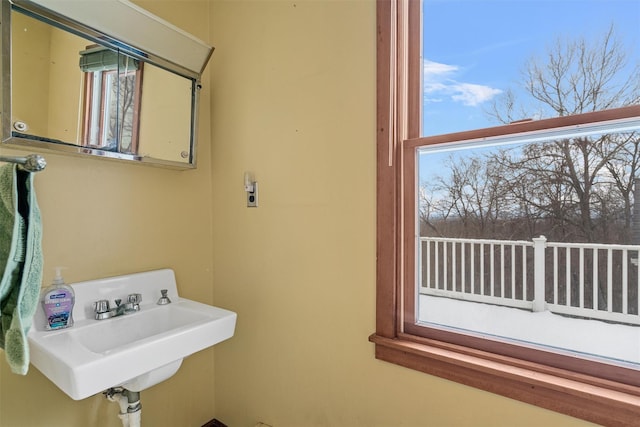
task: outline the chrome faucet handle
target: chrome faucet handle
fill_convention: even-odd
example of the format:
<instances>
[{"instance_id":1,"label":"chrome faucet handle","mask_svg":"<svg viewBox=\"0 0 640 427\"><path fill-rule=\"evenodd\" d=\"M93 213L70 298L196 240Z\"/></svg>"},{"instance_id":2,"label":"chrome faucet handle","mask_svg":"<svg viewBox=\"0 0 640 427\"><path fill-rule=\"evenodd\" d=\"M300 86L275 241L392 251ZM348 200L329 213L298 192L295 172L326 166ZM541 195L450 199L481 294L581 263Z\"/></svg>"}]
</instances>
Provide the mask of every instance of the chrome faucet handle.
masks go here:
<instances>
[{"instance_id":1,"label":"chrome faucet handle","mask_svg":"<svg viewBox=\"0 0 640 427\"><path fill-rule=\"evenodd\" d=\"M114 313L110 309L108 300L99 300L94 302L93 306L95 314L95 320L101 320L113 317Z\"/></svg>"},{"instance_id":2,"label":"chrome faucet handle","mask_svg":"<svg viewBox=\"0 0 640 427\"><path fill-rule=\"evenodd\" d=\"M162 290L161 291L161 297L158 301L157 304L160 305L165 305L171 303L171 300L167 297L168 290L164 289Z\"/></svg>"},{"instance_id":3,"label":"chrome faucet handle","mask_svg":"<svg viewBox=\"0 0 640 427\"><path fill-rule=\"evenodd\" d=\"M142 300L142 295L139 293L135 293L133 294L129 294L127 297L126 309L124 310L127 312L132 312L139 311L140 309L140 303Z\"/></svg>"},{"instance_id":4,"label":"chrome faucet handle","mask_svg":"<svg viewBox=\"0 0 640 427\"><path fill-rule=\"evenodd\" d=\"M108 300L98 300L93 303L94 312L98 314L108 312L110 309Z\"/></svg>"},{"instance_id":5,"label":"chrome faucet handle","mask_svg":"<svg viewBox=\"0 0 640 427\"><path fill-rule=\"evenodd\" d=\"M135 304L139 304L142 300L142 295L139 293L135 293L133 294L129 294L127 298L127 302L130 303Z\"/></svg>"}]
</instances>

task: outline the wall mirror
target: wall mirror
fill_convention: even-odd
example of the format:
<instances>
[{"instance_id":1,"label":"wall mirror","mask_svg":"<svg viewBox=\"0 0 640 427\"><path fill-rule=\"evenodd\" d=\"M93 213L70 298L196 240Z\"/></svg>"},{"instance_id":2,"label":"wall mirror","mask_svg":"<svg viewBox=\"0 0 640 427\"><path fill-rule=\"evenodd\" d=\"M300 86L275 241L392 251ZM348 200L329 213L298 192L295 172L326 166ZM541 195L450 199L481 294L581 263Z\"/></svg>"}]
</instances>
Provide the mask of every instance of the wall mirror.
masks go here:
<instances>
[{"instance_id":1,"label":"wall mirror","mask_svg":"<svg viewBox=\"0 0 640 427\"><path fill-rule=\"evenodd\" d=\"M73 2L57 0L19 1L2 0L2 143L24 147L34 147L177 168L194 168L196 163L196 126L200 77L213 49L196 39L125 0L112 0ZM91 4L89 19L105 18L106 27L99 22L83 22L83 16L68 17L78 12L75 6L84 3ZM124 6L138 31L130 36L120 34L126 29L127 18L122 16ZM107 30L110 14L117 14L111 19L126 27ZM114 12L103 12L95 9L96 5L114 7ZM152 28L144 29L144 19L150 20ZM74 10L64 11L67 3L73 3ZM153 52L153 41L163 41ZM182 52L171 53L171 46L178 47ZM194 57L183 57L185 50ZM55 10L58 5L63 5L63 10Z\"/></svg>"}]
</instances>

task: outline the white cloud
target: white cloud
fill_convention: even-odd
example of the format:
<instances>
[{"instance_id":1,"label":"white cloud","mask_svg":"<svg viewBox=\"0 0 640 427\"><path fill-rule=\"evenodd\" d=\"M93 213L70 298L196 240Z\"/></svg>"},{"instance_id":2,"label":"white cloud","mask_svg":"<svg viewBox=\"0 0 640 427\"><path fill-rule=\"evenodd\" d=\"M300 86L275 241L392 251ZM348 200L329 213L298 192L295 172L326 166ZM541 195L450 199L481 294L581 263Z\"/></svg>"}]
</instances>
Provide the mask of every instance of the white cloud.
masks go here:
<instances>
[{"instance_id":1,"label":"white cloud","mask_svg":"<svg viewBox=\"0 0 640 427\"><path fill-rule=\"evenodd\" d=\"M425 96L425 102L440 102L445 98L455 102L459 102L467 106L474 106L490 100L495 96L501 93L502 90L485 85L458 81L454 78L458 72L460 67L456 65L445 64L432 61L425 59L423 65L423 88Z\"/></svg>"},{"instance_id":2,"label":"white cloud","mask_svg":"<svg viewBox=\"0 0 640 427\"><path fill-rule=\"evenodd\" d=\"M440 75L444 75L452 73L458 70L458 66L439 63L425 59L424 62L424 72L425 80L432 76L435 77Z\"/></svg>"},{"instance_id":3,"label":"white cloud","mask_svg":"<svg viewBox=\"0 0 640 427\"><path fill-rule=\"evenodd\" d=\"M475 106L491 99L502 92L502 90L483 85L467 83L462 83L451 86L453 87L455 93L450 97L455 101L459 101L468 106Z\"/></svg>"},{"instance_id":4,"label":"white cloud","mask_svg":"<svg viewBox=\"0 0 640 427\"><path fill-rule=\"evenodd\" d=\"M423 89L425 93L427 93L446 92L448 89L448 85L447 85L443 83L432 82L426 81L426 77L423 83Z\"/></svg>"}]
</instances>

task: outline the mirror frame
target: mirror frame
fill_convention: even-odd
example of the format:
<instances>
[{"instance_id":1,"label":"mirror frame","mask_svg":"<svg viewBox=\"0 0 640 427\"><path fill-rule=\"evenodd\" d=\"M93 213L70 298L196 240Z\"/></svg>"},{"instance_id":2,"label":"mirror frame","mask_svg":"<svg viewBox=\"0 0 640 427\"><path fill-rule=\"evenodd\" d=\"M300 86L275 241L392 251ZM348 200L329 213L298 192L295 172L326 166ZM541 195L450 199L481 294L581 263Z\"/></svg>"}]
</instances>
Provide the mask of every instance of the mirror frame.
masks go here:
<instances>
[{"instance_id":1,"label":"mirror frame","mask_svg":"<svg viewBox=\"0 0 640 427\"><path fill-rule=\"evenodd\" d=\"M121 40L114 36L95 29L43 7L31 1L23 0L0 0L2 3L0 19L1 52L0 59L0 94L2 111L0 113L1 136L0 145L18 148L34 148L80 155L89 155L104 158L178 169L196 169L196 159L199 95L201 87L201 74L214 49L193 38L200 48L204 45L209 49L200 71L193 71L168 59L134 47L126 40ZM11 42L12 36L11 15L14 10L103 46L110 48L188 79L191 83L192 93L191 99L190 150L188 162L181 162L108 151L66 143L59 143L33 138L14 135L12 124L12 109ZM167 27L171 26L150 14L146 13L155 23L160 22ZM181 35L192 37L182 31ZM172 27L172 31L181 31Z\"/></svg>"}]
</instances>

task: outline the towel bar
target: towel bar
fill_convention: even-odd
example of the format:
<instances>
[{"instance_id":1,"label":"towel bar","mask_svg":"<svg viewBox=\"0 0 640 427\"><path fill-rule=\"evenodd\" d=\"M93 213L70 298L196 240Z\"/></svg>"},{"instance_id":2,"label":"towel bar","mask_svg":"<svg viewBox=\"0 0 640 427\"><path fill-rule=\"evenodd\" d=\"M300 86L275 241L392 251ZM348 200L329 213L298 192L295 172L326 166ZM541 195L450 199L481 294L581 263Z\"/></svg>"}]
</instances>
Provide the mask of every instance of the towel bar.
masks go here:
<instances>
[{"instance_id":1,"label":"towel bar","mask_svg":"<svg viewBox=\"0 0 640 427\"><path fill-rule=\"evenodd\" d=\"M46 165L46 160L41 156L36 154L32 154L24 157L6 156L0 156L0 161L18 164L24 170L30 172L38 172L45 169Z\"/></svg>"}]
</instances>

